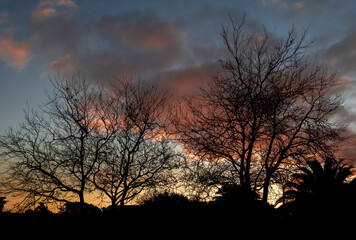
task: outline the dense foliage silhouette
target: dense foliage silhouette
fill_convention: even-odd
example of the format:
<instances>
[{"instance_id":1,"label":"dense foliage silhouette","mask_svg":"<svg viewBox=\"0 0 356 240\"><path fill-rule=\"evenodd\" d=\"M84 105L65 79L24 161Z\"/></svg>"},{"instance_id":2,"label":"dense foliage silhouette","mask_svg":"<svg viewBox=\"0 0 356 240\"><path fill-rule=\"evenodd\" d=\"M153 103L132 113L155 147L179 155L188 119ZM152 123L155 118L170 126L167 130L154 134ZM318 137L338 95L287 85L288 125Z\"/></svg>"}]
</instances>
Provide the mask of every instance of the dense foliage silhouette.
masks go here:
<instances>
[{"instance_id":1,"label":"dense foliage silhouette","mask_svg":"<svg viewBox=\"0 0 356 240\"><path fill-rule=\"evenodd\" d=\"M350 217L355 213L356 193L356 179L354 179L350 182L347 182L348 177L352 176L352 171L354 167L345 163L342 161L337 161L333 158L328 157L323 164L316 160L308 161L304 167L300 167L298 172L292 174L291 180L283 186L284 194L276 203L283 203L282 208L288 209L289 214L295 215L298 217L310 217L322 219L340 219Z\"/></svg>"},{"instance_id":2,"label":"dense foliage silhouette","mask_svg":"<svg viewBox=\"0 0 356 240\"><path fill-rule=\"evenodd\" d=\"M180 194L164 192L164 193L155 194L155 195L148 199L143 202L143 206L148 207L162 207L167 208L174 207L185 207L190 206L196 202L197 201L191 201L185 196Z\"/></svg>"},{"instance_id":3,"label":"dense foliage silhouette","mask_svg":"<svg viewBox=\"0 0 356 240\"><path fill-rule=\"evenodd\" d=\"M5 197L0 197L0 214L3 210L4 206L7 201L5 201Z\"/></svg>"}]
</instances>

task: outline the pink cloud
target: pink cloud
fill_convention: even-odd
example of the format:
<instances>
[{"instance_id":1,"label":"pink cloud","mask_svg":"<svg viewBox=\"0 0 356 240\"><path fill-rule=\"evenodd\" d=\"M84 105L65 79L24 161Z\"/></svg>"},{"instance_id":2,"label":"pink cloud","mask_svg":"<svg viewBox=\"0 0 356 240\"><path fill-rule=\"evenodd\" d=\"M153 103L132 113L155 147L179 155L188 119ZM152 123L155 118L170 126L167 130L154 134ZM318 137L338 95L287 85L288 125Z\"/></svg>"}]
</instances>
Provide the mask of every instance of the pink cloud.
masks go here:
<instances>
[{"instance_id":1,"label":"pink cloud","mask_svg":"<svg viewBox=\"0 0 356 240\"><path fill-rule=\"evenodd\" d=\"M168 71L161 75L161 80L166 86L169 91L175 96L180 97L193 92L196 88L205 84L211 80L210 73L216 71L218 67L216 63L210 62L211 63L206 63L200 66L195 66L187 68Z\"/></svg>"},{"instance_id":2,"label":"pink cloud","mask_svg":"<svg viewBox=\"0 0 356 240\"><path fill-rule=\"evenodd\" d=\"M48 65L46 67L47 69L52 70L57 70L66 73L73 73L75 70L75 66L72 60L71 55L66 55L64 56L59 58L53 61Z\"/></svg>"},{"instance_id":3,"label":"pink cloud","mask_svg":"<svg viewBox=\"0 0 356 240\"><path fill-rule=\"evenodd\" d=\"M36 6L31 15L31 19L39 21L42 20L52 17L58 16L62 16L66 15L67 11L62 7L72 8L76 8L77 6L75 2L71 0L41 0Z\"/></svg>"},{"instance_id":4,"label":"pink cloud","mask_svg":"<svg viewBox=\"0 0 356 240\"><path fill-rule=\"evenodd\" d=\"M72 0L42 0L38 3L37 7L40 8L50 7L59 6L74 7L72 8L77 7L76 3Z\"/></svg>"},{"instance_id":5,"label":"pink cloud","mask_svg":"<svg viewBox=\"0 0 356 240\"><path fill-rule=\"evenodd\" d=\"M26 67L30 57L30 52L28 44L24 43L19 43L14 41L10 39L1 39L0 42L0 60L4 61L7 65L17 70L21 70L25 68Z\"/></svg>"},{"instance_id":6,"label":"pink cloud","mask_svg":"<svg viewBox=\"0 0 356 240\"><path fill-rule=\"evenodd\" d=\"M72 0L57 0L56 3L57 1L57 5L61 5L69 7L77 7L76 3Z\"/></svg>"},{"instance_id":7,"label":"pink cloud","mask_svg":"<svg viewBox=\"0 0 356 240\"><path fill-rule=\"evenodd\" d=\"M31 18L32 19L37 20L41 20L46 19L50 17L56 16L59 13L53 8L46 8L44 9L36 10L32 13Z\"/></svg>"}]
</instances>

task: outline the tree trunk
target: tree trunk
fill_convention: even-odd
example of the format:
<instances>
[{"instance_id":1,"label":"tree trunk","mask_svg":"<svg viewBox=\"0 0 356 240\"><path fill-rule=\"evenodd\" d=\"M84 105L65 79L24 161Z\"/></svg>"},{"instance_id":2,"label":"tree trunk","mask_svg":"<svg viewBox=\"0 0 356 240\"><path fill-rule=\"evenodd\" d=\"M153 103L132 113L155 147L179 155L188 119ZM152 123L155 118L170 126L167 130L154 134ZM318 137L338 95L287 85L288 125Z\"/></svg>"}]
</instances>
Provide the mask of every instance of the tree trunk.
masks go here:
<instances>
[{"instance_id":1,"label":"tree trunk","mask_svg":"<svg viewBox=\"0 0 356 240\"><path fill-rule=\"evenodd\" d=\"M114 198L111 198L111 212L113 212L113 214L116 210L117 206L116 202L116 198L112 197Z\"/></svg>"},{"instance_id":2,"label":"tree trunk","mask_svg":"<svg viewBox=\"0 0 356 240\"><path fill-rule=\"evenodd\" d=\"M81 191L78 193L80 202L81 205L84 205L85 201L84 200L84 193L85 192Z\"/></svg>"},{"instance_id":3,"label":"tree trunk","mask_svg":"<svg viewBox=\"0 0 356 240\"><path fill-rule=\"evenodd\" d=\"M120 206L124 206L125 199L127 194L127 190L125 189L124 188L120 201Z\"/></svg>"},{"instance_id":4,"label":"tree trunk","mask_svg":"<svg viewBox=\"0 0 356 240\"><path fill-rule=\"evenodd\" d=\"M264 203L268 203L268 198L269 188L271 177L272 176L268 173L267 172L265 179L263 187L263 196L262 200Z\"/></svg>"}]
</instances>

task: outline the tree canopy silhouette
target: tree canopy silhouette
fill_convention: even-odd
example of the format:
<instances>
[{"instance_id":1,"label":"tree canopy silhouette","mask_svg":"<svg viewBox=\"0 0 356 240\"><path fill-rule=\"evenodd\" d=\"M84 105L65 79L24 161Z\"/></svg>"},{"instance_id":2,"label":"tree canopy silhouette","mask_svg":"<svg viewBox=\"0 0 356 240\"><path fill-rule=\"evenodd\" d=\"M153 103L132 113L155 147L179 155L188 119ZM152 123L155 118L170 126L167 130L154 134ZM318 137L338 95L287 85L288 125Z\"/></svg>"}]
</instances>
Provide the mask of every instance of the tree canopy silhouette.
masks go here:
<instances>
[{"instance_id":1,"label":"tree canopy silhouette","mask_svg":"<svg viewBox=\"0 0 356 240\"><path fill-rule=\"evenodd\" d=\"M116 132L112 141L108 146L109 150L105 156L95 168L95 172L93 176L93 181L97 189L103 192L111 201L112 208L119 204L122 206L127 202L131 200L143 191L152 188L169 184L174 178L172 171L180 166L180 159L182 155L175 150L175 146L164 132L165 126L163 114L166 102L167 95L154 85L145 83L141 81L125 81L116 85L112 91L112 95L116 103L117 120L119 123L116 128Z\"/></svg>"},{"instance_id":2,"label":"tree canopy silhouette","mask_svg":"<svg viewBox=\"0 0 356 240\"><path fill-rule=\"evenodd\" d=\"M115 122L115 118L109 110L113 103L110 99L105 97L101 88L93 86L90 82L80 75L57 75L51 81L53 88L53 92L47 92L47 102L39 106L38 110L26 109L25 114L25 120L16 128L10 128L0 139L1 156L8 159L9 169L5 187L11 192L27 195L23 204L33 204L44 199L65 202L77 201L85 203L85 193L92 191L93 187L88 180L92 177L93 169L105 151L105 147L115 132L114 124L106 124Z\"/></svg>"},{"instance_id":3,"label":"tree canopy silhouette","mask_svg":"<svg viewBox=\"0 0 356 240\"><path fill-rule=\"evenodd\" d=\"M163 133L164 125L161 118L165 103L165 95L161 93L157 87L137 82L133 79L122 84L110 93L102 87L90 82L80 75L57 75L52 81L53 91L47 93L47 101L36 110L29 109L25 111L25 120L16 128L10 128L5 134L0 137L0 154L7 162L8 170L3 186L10 194L26 194L22 203L25 209L42 200L60 202L69 204L78 202L85 207L85 195L95 191L99 197L98 190L111 200L112 206L131 200L145 188L152 187L167 181L171 169L179 165L179 155L174 149L174 144Z\"/></svg>"},{"instance_id":4,"label":"tree canopy silhouette","mask_svg":"<svg viewBox=\"0 0 356 240\"><path fill-rule=\"evenodd\" d=\"M213 73L210 80L193 95L187 98L184 106L175 110L172 119L178 140L184 144L185 150L204 163L192 160L191 165L206 172L199 177L211 175L209 185L230 182L235 183L252 192L263 189L263 201L267 202L269 189L272 183L279 182L285 170L298 163L304 158L317 152L329 152L333 144L341 139L341 128L328 120L341 107L344 100L333 92L333 88L339 83L337 76L326 71L317 61L311 63L306 51L310 45L305 31L299 34L293 28L280 38L273 36L265 28L262 35L248 33L244 27L244 20L238 21L231 18L229 24L223 26L221 36L227 52L227 56L219 59L220 67L218 73Z\"/></svg>"}]
</instances>

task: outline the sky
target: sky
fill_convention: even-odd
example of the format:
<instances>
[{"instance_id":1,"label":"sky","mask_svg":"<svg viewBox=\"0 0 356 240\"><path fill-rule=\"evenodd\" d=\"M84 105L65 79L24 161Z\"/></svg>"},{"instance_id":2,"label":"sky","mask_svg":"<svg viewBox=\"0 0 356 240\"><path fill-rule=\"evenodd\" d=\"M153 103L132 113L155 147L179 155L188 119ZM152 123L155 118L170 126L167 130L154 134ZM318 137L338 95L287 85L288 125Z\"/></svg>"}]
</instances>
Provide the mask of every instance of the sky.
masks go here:
<instances>
[{"instance_id":1,"label":"sky","mask_svg":"<svg viewBox=\"0 0 356 240\"><path fill-rule=\"evenodd\" d=\"M274 35L282 36L293 26L298 32L308 28L308 39L315 42L309 50L310 54L316 54L321 63L331 71L336 71L343 80L342 93L346 98L343 114L351 124L356 120L356 2L352 0L306 0L302 1L280 0L104 0L0 0L0 133L10 126L14 126L23 119L23 110L28 106L35 107L46 100L44 89L50 89L49 79L57 73L74 74L79 73L92 81L106 82L124 75L131 75L149 79L155 79L162 82L178 93L188 91L205 79L217 68L217 58L225 54L220 34L222 24L227 24L229 15L240 19L245 15L246 19L245 27L250 31L258 33L265 27Z\"/></svg>"}]
</instances>

